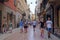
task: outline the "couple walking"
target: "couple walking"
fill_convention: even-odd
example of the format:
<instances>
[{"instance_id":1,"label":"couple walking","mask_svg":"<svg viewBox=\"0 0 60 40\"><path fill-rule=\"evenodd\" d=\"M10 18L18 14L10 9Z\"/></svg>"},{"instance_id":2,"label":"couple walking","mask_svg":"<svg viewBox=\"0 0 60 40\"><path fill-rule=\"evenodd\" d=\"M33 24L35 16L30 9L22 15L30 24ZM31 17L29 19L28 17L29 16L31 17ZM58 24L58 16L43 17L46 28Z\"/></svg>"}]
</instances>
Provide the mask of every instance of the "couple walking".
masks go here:
<instances>
[{"instance_id":1,"label":"couple walking","mask_svg":"<svg viewBox=\"0 0 60 40\"><path fill-rule=\"evenodd\" d=\"M28 21L27 20L24 22L21 20L19 24L20 26L20 32L23 32L23 27L24 29L24 31L27 32L28 25ZM36 27L37 22L34 20L34 22L33 20L31 24L33 25L34 32Z\"/></svg>"},{"instance_id":2,"label":"couple walking","mask_svg":"<svg viewBox=\"0 0 60 40\"><path fill-rule=\"evenodd\" d=\"M27 32L28 24L27 20L24 22L22 19L19 24L20 28L20 32L23 32L23 27L24 29L24 31Z\"/></svg>"},{"instance_id":3,"label":"couple walking","mask_svg":"<svg viewBox=\"0 0 60 40\"><path fill-rule=\"evenodd\" d=\"M48 33L48 38L51 38L51 34L50 36L52 27L52 22L49 16L48 19L45 23L45 26L47 27L44 27L44 22L42 21L40 22L41 26L40 25L41 31L41 37L44 37L44 28L48 28L47 29Z\"/></svg>"}]
</instances>

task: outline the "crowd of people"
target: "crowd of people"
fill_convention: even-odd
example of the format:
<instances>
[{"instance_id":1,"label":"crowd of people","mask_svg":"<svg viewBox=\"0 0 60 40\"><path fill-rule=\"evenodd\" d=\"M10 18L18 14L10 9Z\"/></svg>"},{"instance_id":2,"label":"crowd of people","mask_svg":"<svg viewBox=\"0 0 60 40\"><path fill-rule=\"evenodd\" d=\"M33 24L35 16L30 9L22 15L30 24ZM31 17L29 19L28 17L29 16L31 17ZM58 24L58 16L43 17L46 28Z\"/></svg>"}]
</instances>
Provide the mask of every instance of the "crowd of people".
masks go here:
<instances>
[{"instance_id":1,"label":"crowd of people","mask_svg":"<svg viewBox=\"0 0 60 40\"><path fill-rule=\"evenodd\" d=\"M35 32L35 29L37 24L36 20L30 21L30 22L26 20L25 21L21 20L19 24L20 30L20 32L23 32L23 28L26 34L27 30L27 27L28 29L29 25L31 26L32 25Z\"/></svg>"},{"instance_id":2,"label":"crowd of people","mask_svg":"<svg viewBox=\"0 0 60 40\"><path fill-rule=\"evenodd\" d=\"M46 22L41 21L37 22L36 20L30 21L30 22L26 20L25 21L21 20L19 24L20 31L22 34L24 28L24 32L27 33L28 31L27 30L30 24L30 27L32 24L33 28L34 33L35 32L35 28L38 26L35 25L40 24L39 28L40 26L40 31L41 35L40 33L41 37L44 37L44 33L45 27L47 29L48 33L48 38L51 38L51 34L50 36L52 28L52 22L49 16L48 19Z\"/></svg>"},{"instance_id":3,"label":"crowd of people","mask_svg":"<svg viewBox=\"0 0 60 40\"><path fill-rule=\"evenodd\" d=\"M20 29L20 33L24 32L27 33L28 31L27 30L29 26L33 26L33 30L35 33L35 29L39 23L40 27L39 25L40 29L40 34L41 32L40 36L43 37L44 37L44 30L47 29L48 33L48 38L52 38L51 37L50 33L51 35L51 31L53 27L52 26L52 22L50 17L47 18L49 19L45 22L40 20L39 22L35 20L31 21L25 20L26 21L21 20L18 24L17 27L21 28ZM11 21L9 25L10 28L9 29L11 33L13 28L12 29L12 25ZM3 32L6 32L6 24L4 24L3 27L4 27Z\"/></svg>"}]
</instances>

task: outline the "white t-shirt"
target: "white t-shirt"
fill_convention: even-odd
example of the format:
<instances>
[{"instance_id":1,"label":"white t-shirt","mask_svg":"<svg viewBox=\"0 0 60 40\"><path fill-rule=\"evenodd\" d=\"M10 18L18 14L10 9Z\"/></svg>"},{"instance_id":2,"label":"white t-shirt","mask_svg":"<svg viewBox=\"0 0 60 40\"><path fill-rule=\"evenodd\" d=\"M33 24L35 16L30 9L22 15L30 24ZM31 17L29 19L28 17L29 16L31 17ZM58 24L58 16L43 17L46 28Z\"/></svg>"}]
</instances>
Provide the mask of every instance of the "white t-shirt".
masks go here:
<instances>
[{"instance_id":1,"label":"white t-shirt","mask_svg":"<svg viewBox=\"0 0 60 40\"><path fill-rule=\"evenodd\" d=\"M33 21L33 25L36 25L36 21Z\"/></svg>"},{"instance_id":2,"label":"white t-shirt","mask_svg":"<svg viewBox=\"0 0 60 40\"><path fill-rule=\"evenodd\" d=\"M46 20L47 28L52 28L52 21L47 21Z\"/></svg>"}]
</instances>

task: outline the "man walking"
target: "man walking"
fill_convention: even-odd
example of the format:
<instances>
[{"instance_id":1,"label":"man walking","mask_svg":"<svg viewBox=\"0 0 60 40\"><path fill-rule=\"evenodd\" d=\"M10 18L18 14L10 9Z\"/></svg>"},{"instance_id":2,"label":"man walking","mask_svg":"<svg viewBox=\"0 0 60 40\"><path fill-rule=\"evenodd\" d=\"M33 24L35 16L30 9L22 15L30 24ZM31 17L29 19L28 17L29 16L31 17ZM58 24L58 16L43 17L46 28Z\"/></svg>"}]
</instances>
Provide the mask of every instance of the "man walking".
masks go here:
<instances>
[{"instance_id":1,"label":"man walking","mask_svg":"<svg viewBox=\"0 0 60 40\"><path fill-rule=\"evenodd\" d=\"M50 35L52 27L52 22L49 16L48 19L46 22L46 24L48 32L48 38L52 37Z\"/></svg>"},{"instance_id":2,"label":"man walking","mask_svg":"<svg viewBox=\"0 0 60 40\"><path fill-rule=\"evenodd\" d=\"M33 22L33 28L35 32L36 24L37 24L35 20Z\"/></svg>"}]
</instances>

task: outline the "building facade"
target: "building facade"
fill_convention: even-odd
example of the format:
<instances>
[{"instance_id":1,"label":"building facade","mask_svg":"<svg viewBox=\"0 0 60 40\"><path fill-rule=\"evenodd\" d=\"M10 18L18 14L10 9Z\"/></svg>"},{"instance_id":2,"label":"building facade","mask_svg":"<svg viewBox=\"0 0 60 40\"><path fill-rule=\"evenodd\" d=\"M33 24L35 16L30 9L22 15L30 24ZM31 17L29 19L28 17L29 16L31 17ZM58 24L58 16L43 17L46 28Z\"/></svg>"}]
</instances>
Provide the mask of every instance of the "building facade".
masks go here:
<instances>
[{"instance_id":1,"label":"building facade","mask_svg":"<svg viewBox=\"0 0 60 40\"><path fill-rule=\"evenodd\" d=\"M18 0L17 4L18 2L18 6L17 6L19 10L20 8L21 15L22 13L22 18L25 19L29 19L29 17L30 13L29 15L30 11L28 4L27 6L27 1L25 0ZM20 6L19 7L19 5L20 5Z\"/></svg>"},{"instance_id":2,"label":"building facade","mask_svg":"<svg viewBox=\"0 0 60 40\"><path fill-rule=\"evenodd\" d=\"M14 0L9 0L9 1L2 3L0 1L0 7L1 19L0 18L1 22L1 26L0 27L1 27L0 32L2 32L4 27L2 26L5 25L7 31L10 27L9 26L10 21L11 23L12 21L12 27L15 28L16 26L16 19L15 21L16 17L15 14L16 16L16 8L14 4Z\"/></svg>"},{"instance_id":3,"label":"building facade","mask_svg":"<svg viewBox=\"0 0 60 40\"><path fill-rule=\"evenodd\" d=\"M60 36L60 32L59 29L60 29L60 15L59 14L60 14L59 10L60 11L60 0L53 0L53 1L49 1L50 5L52 6L52 9L53 9L53 16L54 16L54 19L53 19L54 21L53 22L54 22L54 33L57 34L58 36ZM52 3L53 2L53 3ZM53 4L53 5L52 5Z\"/></svg>"},{"instance_id":4,"label":"building facade","mask_svg":"<svg viewBox=\"0 0 60 40\"><path fill-rule=\"evenodd\" d=\"M50 17L53 23L53 26L52 33L58 35L59 37L60 33L60 30L59 32L60 28L60 0L45 0L47 1L43 0L41 4L39 5L41 5L40 8L40 16L43 15L44 22L46 22L47 18Z\"/></svg>"},{"instance_id":5,"label":"building facade","mask_svg":"<svg viewBox=\"0 0 60 40\"><path fill-rule=\"evenodd\" d=\"M0 0L0 32L3 32L3 27L4 29L3 25L5 24L5 27L7 31L8 31L10 27L9 28L10 21L12 23L12 27L13 29L17 27L17 25L20 21L20 20L25 18L28 19L29 15L29 11L30 11L28 6L27 5L26 0Z\"/></svg>"},{"instance_id":6,"label":"building facade","mask_svg":"<svg viewBox=\"0 0 60 40\"><path fill-rule=\"evenodd\" d=\"M41 6L40 4L42 3L42 0L37 0L37 4L35 10L36 16L38 16L39 21L43 21L43 15L40 15L42 10L40 10Z\"/></svg>"}]
</instances>

